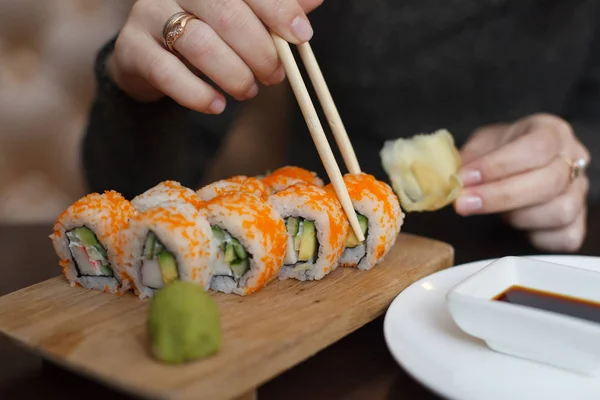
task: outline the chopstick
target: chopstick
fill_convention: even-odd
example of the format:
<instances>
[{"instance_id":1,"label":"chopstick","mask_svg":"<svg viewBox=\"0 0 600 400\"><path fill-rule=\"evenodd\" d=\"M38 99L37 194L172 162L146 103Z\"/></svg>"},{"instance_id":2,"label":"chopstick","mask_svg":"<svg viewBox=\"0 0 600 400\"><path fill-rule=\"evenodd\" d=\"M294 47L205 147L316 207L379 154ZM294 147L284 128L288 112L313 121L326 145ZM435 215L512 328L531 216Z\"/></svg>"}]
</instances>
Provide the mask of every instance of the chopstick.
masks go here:
<instances>
[{"instance_id":1,"label":"chopstick","mask_svg":"<svg viewBox=\"0 0 600 400\"><path fill-rule=\"evenodd\" d=\"M309 43L306 42L297 46L300 55L327 118L328 123L331 129L348 171L352 174L359 174L361 171L356 155L345 128L322 73L315 56Z\"/></svg>"},{"instance_id":2,"label":"chopstick","mask_svg":"<svg viewBox=\"0 0 600 400\"><path fill-rule=\"evenodd\" d=\"M365 239L359 224L355 211L342 175L317 114L288 42L272 32L271 34L279 56L282 61L287 76L314 142L321 160L354 232L358 240L362 242Z\"/></svg>"}]
</instances>

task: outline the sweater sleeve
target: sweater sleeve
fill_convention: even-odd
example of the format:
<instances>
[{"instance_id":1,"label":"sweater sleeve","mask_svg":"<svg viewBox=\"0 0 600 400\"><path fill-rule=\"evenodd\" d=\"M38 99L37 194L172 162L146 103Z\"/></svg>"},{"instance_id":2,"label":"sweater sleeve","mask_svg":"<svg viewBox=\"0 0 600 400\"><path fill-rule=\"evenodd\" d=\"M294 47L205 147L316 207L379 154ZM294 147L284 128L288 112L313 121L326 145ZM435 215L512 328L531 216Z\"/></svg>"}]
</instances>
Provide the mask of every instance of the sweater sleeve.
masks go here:
<instances>
[{"instance_id":1,"label":"sweater sleeve","mask_svg":"<svg viewBox=\"0 0 600 400\"><path fill-rule=\"evenodd\" d=\"M199 113L183 107L167 97L152 103L137 102L119 89L106 72L106 60L114 50L115 37L98 52L95 67L97 93L92 105L83 141L83 164L85 177L89 190L98 192L111 189L121 192L126 198L131 198L160 182L168 179L180 181L183 185L194 188L201 182L208 166L217 152L232 121L240 108L240 104L228 98L226 110L218 116Z\"/></svg>"},{"instance_id":2,"label":"sweater sleeve","mask_svg":"<svg viewBox=\"0 0 600 400\"><path fill-rule=\"evenodd\" d=\"M586 171L590 181L590 189L588 199L589 203L594 204L600 204L600 29L598 29L589 51L589 56L586 68L582 77L573 93L566 117L573 127L575 133L581 142L586 146L590 153L591 157L591 162Z\"/></svg>"}]
</instances>

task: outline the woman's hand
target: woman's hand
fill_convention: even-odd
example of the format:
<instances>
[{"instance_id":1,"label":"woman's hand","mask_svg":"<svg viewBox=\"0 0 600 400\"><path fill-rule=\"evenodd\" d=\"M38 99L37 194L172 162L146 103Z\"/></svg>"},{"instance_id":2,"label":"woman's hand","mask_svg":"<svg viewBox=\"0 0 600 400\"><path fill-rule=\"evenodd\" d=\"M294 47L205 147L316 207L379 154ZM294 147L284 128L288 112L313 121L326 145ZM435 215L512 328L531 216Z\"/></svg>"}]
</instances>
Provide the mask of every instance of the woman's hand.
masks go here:
<instances>
[{"instance_id":1,"label":"woman's hand","mask_svg":"<svg viewBox=\"0 0 600 400\"><path fill-rule=\"evenodd\" d=\"M461 150L463 165L460 175L466 188L455 202L455 210L461 215L501 213L509 224L518 229L527 230L533 245L540 249L551 251L577 251L581 246L586 234L586 198L589 182L584 175L571 180L572 169L568 162L583 159L589 164L590 156L588 151L576 137L570 125L560 118L550 115L534 115L515 122L511 125L499 125L487 126L477 130Z\"/></svg>"},{"instance_id":2,"label":"woman's hand","mask_svg":"<svg viewBox=\"0 0 600 400\"><path fill-rule=\"evenodd\" d=\"M225 97L197 75L202 74L239 101L255 97L258 92L257 80L266 85L277 84L284 80L285 74L268 29L272 30L288 41L296 44L306 42L312 37L313 31L305 13L319 6L323 0L138 0L133 6L129 17L116 42L114 53L108 64L109 73L117 85L132 97L140 101L153 101L165 95L170 97L183 106L201 112L217 114L225 109ZM198 17L189 21L182 36L177 39L173 47L181 57L175 55L165 48L162 34L164 26L171 16L184 10Z\"/></svg>"}]
</instances>

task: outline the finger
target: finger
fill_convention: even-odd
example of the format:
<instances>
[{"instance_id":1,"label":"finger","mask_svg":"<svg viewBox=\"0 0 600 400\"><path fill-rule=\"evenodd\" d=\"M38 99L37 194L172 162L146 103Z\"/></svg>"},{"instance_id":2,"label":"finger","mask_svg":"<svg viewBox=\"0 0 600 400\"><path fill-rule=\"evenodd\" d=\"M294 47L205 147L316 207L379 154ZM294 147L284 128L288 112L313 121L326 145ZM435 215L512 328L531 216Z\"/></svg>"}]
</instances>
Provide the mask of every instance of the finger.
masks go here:
<instances>
[{"instance_id":1,"label":"finger","mask_svg":"<svg viewBox=\"0 0 600 400\"><path fill-rule=\"evenodd\" d=\"M289 42L296 44L307 42L313 37L313 30L309 21L302 8L296 0L244 0L267 26L273 31Z\"/></svg>"},{"instance_id":2,"label":"finger","mask_svg":"<svg viewBox=\"0 0 600 400\"><path fill-rule=\"evenodd\" d=\"M552 230L543 230L532 232L529 236L531 243L536 247L544 251L563 252L575 252L579 250L584 242L587 231L586 222L587 209L584 207L579 214L573 223L565 227Z\"/></svg>"},{"instance_id":3,"label":"finger","mask_svg":"<svg viewBox=\"0 0 600 400\"><path fill-rule=\"evenodd\" d=\"M567 164L558 156L553 161L545 167L497 181L465 189L455 203L455 209L460 215L483 214L503 212L546 202L562 193L566 188L569 181L570 170Z\"/></svg>"},{"instance_id":4,"label":"finger","mask_svg":"<svg viewBox=\"0 0 600 400\"><path fill-rule=\"evenodd\" d=\"M272 39L269 33L263 24L248 5L241 0L209 0L205 1L189 0L182 0L181 5L189 12L195 15L211 27L218 35L248 66L256 77L263 83L268 85L280 83L285 78L285 74ZM214 63L214 59L209 61Z\"/></svg>"},{"instance_id":5,"label":"finger","mask_svg":"<svg viewBox=\"0 0 600 400\"><path fill-rule=\"evenodd\" d=\"M552 161L565 145L565 138L569 133L565 131L571 129L564 123L559 123L557 119L551 123L544 119L540 121L531 121L525 134L519 135L513 140L464 166L463 170L478 171L481 177L481 182L492 182L499 179L509 177L527 171L545 166Z\"/></svg>"},{"instance_id":6,"label":"finger","mask_svg":"<svg viewBox=\"0 0 600 400\"><path fill-rule=\"evenodd\" d=\"M509 224L518 229L529 230L555 229L567 226L572 224L586 205L586 197L589 186L589 182L587 178L583 177L574 181L564 193L549 202L512 211L506 214L505 218Z\"/></svg>"},{"instance_id":7,"label":"finger","mask_svg":"<svg viewBox=\"0 0 600 400\"><path fill-rule=\"evenodd\" d=\"M489 153L498 147L498 138L505 132L508 127L508 124L496 124L483 127L475 131L467 141L460 151L461 158L463 165L465 165Z\"/></svg>"},{"instance_id":8,"label":"finger","mask_svg":"<svg viewBox=\"0 0 600 400\"><path fill-rule=\"evenodd\" d=\"M225 109L225 98L211 86L197 77L176 57L164 49L157 43L149 37L140 37L138 46L132 57L136 60L137 68L144 79L166 95L184 107L203 113L219 114Z\"/></svg>"},{"instance_id":9,"label":"finger","mask_svg":"<svg viewBox=\"0 0 600 400\"><path fill-rule=\"evenodd\" d=\"M186 25L184 34L175 42L174 47L184 58L226 92L239 100L245 100L255 97L259 91L252 72L242 60L217 34L210 26L199 20L191 20Z\"/></svg>"}]
</instances>

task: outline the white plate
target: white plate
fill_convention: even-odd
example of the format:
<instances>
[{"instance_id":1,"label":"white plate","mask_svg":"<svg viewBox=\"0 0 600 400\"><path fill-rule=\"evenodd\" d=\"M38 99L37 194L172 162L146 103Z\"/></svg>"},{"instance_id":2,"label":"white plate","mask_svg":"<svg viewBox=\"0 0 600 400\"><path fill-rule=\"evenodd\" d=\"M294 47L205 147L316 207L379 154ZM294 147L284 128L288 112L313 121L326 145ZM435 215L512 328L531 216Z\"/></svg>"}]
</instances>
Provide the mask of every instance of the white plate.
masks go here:
<instances>
[{"instance_id":1,"label":"white plate","mask_svg":"<svg viewBox=\"0 0 600 400\"><path fill-rule=\"evenodd\" d=\"M484 342L465 334L453 321L448 310L445 297L448 290L492 261L486 260L450 268L431 275L411 285L396 297L386 313L384 324L384 333L387 344L396 361L414 378L441 396L454 400L575 400L600 399L600 378L589 378L552 367L494 352L487 347ZM533 258L600 271L600 258L579 256L538 256Z\"/></svg>"}]
</instances>

